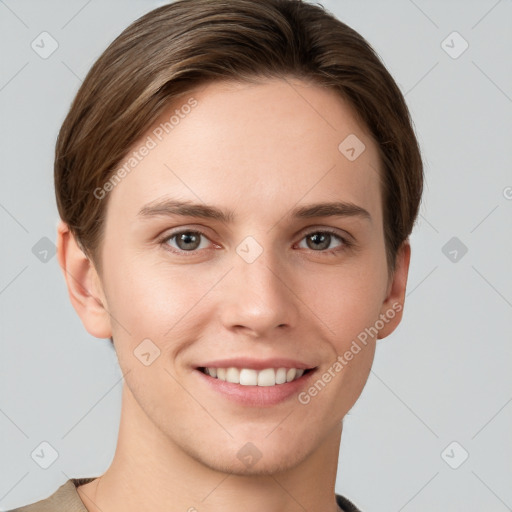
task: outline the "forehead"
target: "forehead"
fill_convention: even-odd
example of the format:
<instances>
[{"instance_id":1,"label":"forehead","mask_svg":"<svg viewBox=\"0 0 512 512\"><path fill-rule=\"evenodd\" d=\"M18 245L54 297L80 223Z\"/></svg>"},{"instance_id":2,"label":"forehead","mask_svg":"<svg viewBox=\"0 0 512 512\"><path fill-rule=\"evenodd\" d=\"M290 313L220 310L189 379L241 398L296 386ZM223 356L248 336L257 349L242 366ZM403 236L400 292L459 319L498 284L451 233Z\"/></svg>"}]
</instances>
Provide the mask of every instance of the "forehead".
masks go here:
<instances>
[{"instance_id":1,"label":"forehead","mask_svg":"<svg viewBox=\"0 0 512 512\"><path fill-rule=\"evenodd\" d=\"M364 126L359 123L352 109L335 91L292 79L272 79L258 83L214 82L183 95L170 106L132 148L119 167L126 170L123 177L110 193L108 211L133 219L142 206L164 195L210 204L223 205L243 215L258 212L261 218L275 216L279 208L285 209L300 203L334 200L345 200L366 207L375 219L380 219L380 163L376 145Z\"/></svg>"}]
</instances>

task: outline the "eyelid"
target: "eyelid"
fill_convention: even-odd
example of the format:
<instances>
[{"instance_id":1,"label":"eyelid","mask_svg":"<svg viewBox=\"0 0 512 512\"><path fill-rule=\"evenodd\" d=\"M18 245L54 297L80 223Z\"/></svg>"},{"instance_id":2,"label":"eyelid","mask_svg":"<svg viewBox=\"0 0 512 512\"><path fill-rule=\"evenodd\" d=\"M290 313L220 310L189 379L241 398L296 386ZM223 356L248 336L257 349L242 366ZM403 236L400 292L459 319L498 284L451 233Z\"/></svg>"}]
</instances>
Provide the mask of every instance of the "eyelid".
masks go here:
<instances>
[{"instance_id":1,"label":"eyelid","mask_svg":"<svg viewBox=\"0 0 512 512\"><path fill-rule=\"evenodd\" d=\"M348 232L339 228L331 227L333 226L327 226L315 225L313 226L309 226L300 232L302 236L306 236L309 234L320 232L325 232L333 234L341 238L345 239L349 239L355 241L354 237Z\"/></svg>"}]
</instances>

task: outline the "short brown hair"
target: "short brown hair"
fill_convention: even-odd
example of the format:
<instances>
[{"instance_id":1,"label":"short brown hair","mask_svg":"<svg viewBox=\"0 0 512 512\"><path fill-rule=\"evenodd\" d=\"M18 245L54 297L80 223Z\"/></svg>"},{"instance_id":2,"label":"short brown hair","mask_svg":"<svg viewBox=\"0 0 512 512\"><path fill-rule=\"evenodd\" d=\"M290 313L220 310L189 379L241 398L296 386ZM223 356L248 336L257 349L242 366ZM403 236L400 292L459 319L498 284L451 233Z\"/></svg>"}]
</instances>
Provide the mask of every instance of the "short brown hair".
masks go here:
<instances>
[{"instance_id":1,"label":"short brown hair","mask_svg":"<svg viewBox=\"0 0 512 512\"><path fill-rule=\"evenodd\" d=\"M364 124L377 144L384 172L381 178L387 263L391 272L394 268L398 249L411 233L418 212L423 186L423 165L409 112L401 91L369 43L358 33L320 6L297 0L179 0L149 12L130 25L112 42L91 68L79 90L61 127L56 146L54 175L58 211L87 255L101 268L98 250L101 242L106 200L100 200L92 193L109 179L134 143L139 139L177 96L206 83L217 80L252 81L262 78L294 77L337 91Z\"/></svg>"}]
</instances>

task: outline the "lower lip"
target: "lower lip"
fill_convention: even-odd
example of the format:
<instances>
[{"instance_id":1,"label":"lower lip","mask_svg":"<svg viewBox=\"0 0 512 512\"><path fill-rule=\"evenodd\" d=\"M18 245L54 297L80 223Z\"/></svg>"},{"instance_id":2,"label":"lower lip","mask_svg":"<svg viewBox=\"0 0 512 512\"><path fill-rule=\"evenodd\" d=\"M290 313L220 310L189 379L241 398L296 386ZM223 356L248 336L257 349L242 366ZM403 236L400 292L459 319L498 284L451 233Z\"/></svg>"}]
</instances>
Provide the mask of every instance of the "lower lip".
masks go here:
<instances>
[{"instance_id":1,"label":"lower lip","mask_svg":"<svg viewBox=\"0 0 512 512\"><path fill-rule=\"evenodd\" d=\"M316 373L316 369L310 371L302 375L299 379L289 382L272 386L249 386L232 383L212 377L197 369L195 371L204 383L230 400L241 405L245 405L255 407L265 407L275 405L280 403L299 393L302 389L308 385L312 375Z\"/></svg>"}]
</instances>

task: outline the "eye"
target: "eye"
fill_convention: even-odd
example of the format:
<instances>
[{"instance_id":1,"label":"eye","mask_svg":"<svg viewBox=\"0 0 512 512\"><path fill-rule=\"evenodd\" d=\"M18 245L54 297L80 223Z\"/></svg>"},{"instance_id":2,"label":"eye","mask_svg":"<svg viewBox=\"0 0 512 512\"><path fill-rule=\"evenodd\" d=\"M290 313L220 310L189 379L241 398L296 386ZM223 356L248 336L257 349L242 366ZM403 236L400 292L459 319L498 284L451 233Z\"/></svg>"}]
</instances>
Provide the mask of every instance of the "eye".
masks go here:
<instances>
[{"instance_id":1,"label":"eye","mask_svg":"<svg viewBox=\"0 0 512 512\"><path fill-rule=\"evenodd\" d=\"M165 238L160 242L169 246L176 252L192 252L198 249L203 249L208 247L208 244L203 244L201 238L208 240L206 236L202 232L189 230L174 233L165 237ZM174 242L174 246L171 242Z\"/></svg>"},{"instance_id":2,"label":"eye","mask_svg":"<svg viewBox=\"0 0 512 512\"><path fill-rule=\"evenodd\" d=\"M332 231L326 230L318 230L307 233L303 239L304 241L305 239L307 248L311 249L318 252L323 251L327 253L335 253L341 251L351 246L351 242L347 239ZM332 248L331 242L338 240L338 244Z\"/></svg>"},{"instance_id":3,"label":"eye","mask_svg":"<svg viewBox=\"0 0 512 512\"><path fill-rule=\"evenodd\" d=\"M333 231L327 230L317 230L307 233L301 240L299 247L313 250L315 252L320 252L328 254L335 254L343 251L351 247L352 243L349 239L344 237ZM207 236L200 231L194 230L182 230L166 235L160 242L166 249L178 254L190 253L192 255L201 249L208 249L211 243ZM304 240L307 246L301 245Z\"/></svg>"}]
</instances>

